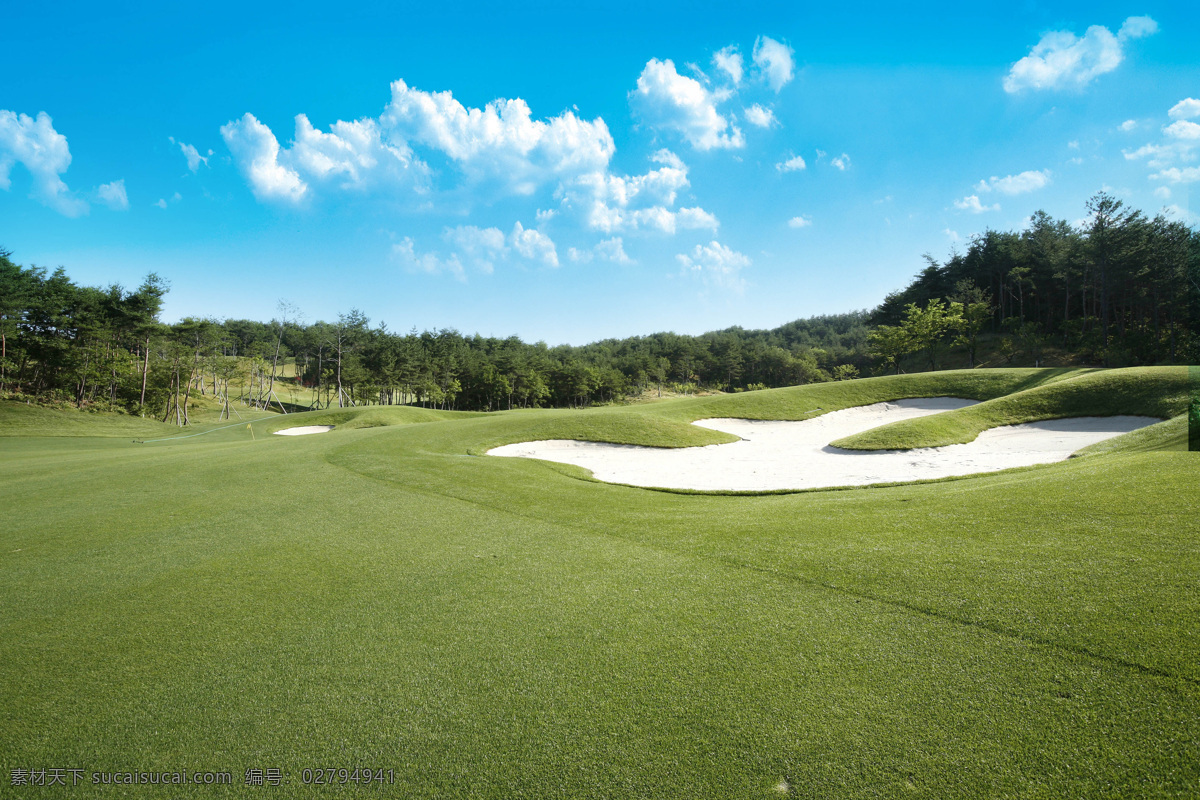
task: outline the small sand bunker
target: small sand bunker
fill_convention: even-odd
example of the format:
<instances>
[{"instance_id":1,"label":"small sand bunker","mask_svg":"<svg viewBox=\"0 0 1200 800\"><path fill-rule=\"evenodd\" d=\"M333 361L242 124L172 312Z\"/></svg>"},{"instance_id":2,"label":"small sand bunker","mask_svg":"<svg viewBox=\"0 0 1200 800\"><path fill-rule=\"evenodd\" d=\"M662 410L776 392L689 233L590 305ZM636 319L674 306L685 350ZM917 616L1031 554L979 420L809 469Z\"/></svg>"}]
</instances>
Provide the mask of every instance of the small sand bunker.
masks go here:
<instances>
[{"instance_id":1,"label":"small sand bunker","mask_svg":"<svg viewBox=\"0 0 1200 800\"><path fill-rule=\"evenodd\" d=\"M1065 460L1078 449L1160 421L1154 418L1129 416L1072 418L996 428L984 432L969 444L903 451L850 451L828 446L832 441L889 423L974 405L975 401L953 398L926 398L890 402L836 411L805 421L757 421L738 419L706 419L693 424L739 436L743 441L702 447L670 449L564 440L551 440L508 445L490 450L489 455L534 458L586 467L599 480L640 486L703 490L755 491L818 488L920 480L972 474Z\"/></svg>"},{"instance_id":2,"label":"small sand bunker","mask_svg":"<svg viewBox=\"0 0 1200 800\"><path fill-rule=\"evenodd\" d=\"M324 433L333 430L334 426L330 425L317 425L315 426L306 426L296 427L275 431L275 435L291 436L295 436Z\"/></svg>"}]
</instances>

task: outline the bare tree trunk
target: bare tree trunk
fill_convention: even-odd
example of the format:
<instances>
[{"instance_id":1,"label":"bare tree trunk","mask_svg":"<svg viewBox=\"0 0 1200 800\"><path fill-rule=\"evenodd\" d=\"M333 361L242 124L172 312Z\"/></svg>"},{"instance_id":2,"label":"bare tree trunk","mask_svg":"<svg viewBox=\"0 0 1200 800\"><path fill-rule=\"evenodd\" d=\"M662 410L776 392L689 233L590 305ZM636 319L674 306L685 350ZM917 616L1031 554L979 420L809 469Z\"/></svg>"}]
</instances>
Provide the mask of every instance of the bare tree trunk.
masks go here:
<instances>
[{"instance_id":1,"label":"bare tree trunk","mask_svg":"<svg viewBox=\"0 0 1200 800\"><path fill-rule=\"evenodd\" d=\"M144 411L145 400L145 396L147 381L150 344L150 338L148 334L146 341L144 363L142 375L142 385L141 390L140 405Z\"/></svg>"}]
</instances>

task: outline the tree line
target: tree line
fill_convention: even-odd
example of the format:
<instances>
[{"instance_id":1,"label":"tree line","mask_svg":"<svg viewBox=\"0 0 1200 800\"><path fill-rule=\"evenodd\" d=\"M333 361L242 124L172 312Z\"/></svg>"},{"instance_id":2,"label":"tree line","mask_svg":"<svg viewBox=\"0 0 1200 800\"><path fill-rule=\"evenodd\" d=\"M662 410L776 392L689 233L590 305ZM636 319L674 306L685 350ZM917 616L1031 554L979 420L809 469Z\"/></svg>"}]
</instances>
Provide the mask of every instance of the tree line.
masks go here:
<instances>
[{"instance_id":1,"label":"tree line","mask_svg":"<svg viewBox=\"0 0 1200 800\"><path fill-rule=\"evenodd\" d=\"M927 254L926 266L906 289L890 294L869 318L873 327L887 326L881 335L893 355L896 351L928 352L930 326L945 333L933 345L934 352L949 339L966 346L984 330L1005 334L1010 352L1022 348L1035 358L1050 345L1073 353L1081 362L1116 366L1197 361L1196 342L1190 335L1195 329L1200 263L1200 232L1161 214L1151 217L1102 192L1089 200L1086 219L1078 227L1038 210L1021 233L988 230L972 240L964 253L955 252L942 264ZM916 334L907 341L897 331L907 328Z\"/></svg>"},{"instance_id":2,"label":"tree line","mask_svg":"<svg viewBox=\"0 0 1200 800\"><path fill-rule=\"evenodd\" d=\"M984 340L991 355L1022 352L1036 364L1047 346L1071 352L1079 363L1180 363L1197 357L1194 330L1200 286L1200 235L1183 224L1131 209L1102 193L1088 202L1089 220L1078 228L1038 211L1023 232L986 231L942 264L927 256L927 265L907 288L889 295L877 309L797 320L770 330L725 329L696 336L662 333L570 346L464 334L452 329L396 333L354 309L327 322L304 323L298 310L282 302L271 322L187 318L169 325L158 320L168 284L153 273L136 289L77 287L62 270L20 266L0 249L0 395L153 416L185 426L196 393L217 398L226 416L238 402L264 408L281 402L275 390L287 362L292 401L308 408L391 403L481 411L552 406L576 407L662 392L735 391L853 378L862 375L939 368L952 350L974 367Z\"/></svg>"}]
</instances>

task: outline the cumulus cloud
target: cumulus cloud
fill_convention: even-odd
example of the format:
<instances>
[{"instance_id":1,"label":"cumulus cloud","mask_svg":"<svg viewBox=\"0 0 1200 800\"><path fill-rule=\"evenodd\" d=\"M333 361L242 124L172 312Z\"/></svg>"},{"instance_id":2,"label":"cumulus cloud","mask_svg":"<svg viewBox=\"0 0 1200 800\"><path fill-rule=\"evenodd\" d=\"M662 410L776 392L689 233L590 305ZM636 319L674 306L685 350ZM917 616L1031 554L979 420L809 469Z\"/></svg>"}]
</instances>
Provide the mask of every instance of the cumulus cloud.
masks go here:
<instances>
[{"instance_id":1,"label":"cumulus cloud","mask_svg":"<svg viewBox=\"0 0 1200 800\"><path fill-rule=\"evenodd\" d=\"M221 128L222 135L257 197L295 203L311 195L318 185L343 191L429 191L434 174L426 160L432 158L455 168L447 174L462 176L462 188L476 191L484 183L505 195L529 195L542 185L554 185L582 173L605 170L616 147L603 119L583 120L571 110L547 119L535 119L525 100L499 98L478 109L464 106L449 92L424 92L398 80L391 84L391 100L380 117L335 122L322 132L302 113L295 118L295 135L289 146L282 149L273 132L249 113Z\"/></svg>"},{"instance_id":2,"label":"cumulus cloud","mask_svg":"<svg viewBox=\"0 0 1200 800\"><path fill-rule=\"evenodd\" d=\"M777 122L772 109L763 107L759 104L755 104L744 109L744 115L747 122L758 127L769 128Z\"/></svg>"},{"instance_id":3,"label":"cumulus cloud","mask_svg":"<svg viewBox=\"0 0 1200 800\"><path fill-rule=\"evenodd\" d=\"M189 171L196 174L201 163L208 167L208 159L213 155L213 151L209 149L206 156L202 156L195 146L175 140L174 137L168 137L170 142L177 145L186 159Z\"/></svg>"},{"instance_id":4,"label":"cumulus cloud","mask_svg":"<svg viewBox=\"0 0 1200 800\"><path fill-rule=\"evenodd\" d=\"M735 86L741 83L744 73L743 57L736 45L729 45L714 54L712 61L715 66L726 74Z\"/></svg>"},{"instance_id":5,"label":"cumulus cloud","mask_svg":"<svg viewBox=\"0 0 1200 800\"><path fill-rule=\"evenodd\" d=\"M606 125L600 117L588 122L569 111L545 120L535 120L527 103L519 98L494 100L481 109L465 107L448 92L426 92L411 88L401 79L391 84L392 98L380 121L393 140L420 144L441 153L459 166L468 177L475 179L500 179L517 194L530 194L540 183L563 180L581 173L605 169L615 150L615 145Z\"/></svg>"},{"instance_id":6,"label":"cumulus cloud","mask_svg":"<svg viewBox=\"0 0 1200 800\"><path fill-rule=\"evenodd\" d=\"M129 206L124 180L124 178L107 184L100 185L97 190L97 196L106 206L112 210L127 210Z\"/></svg>"},{"instance_id":7,"label":"cumulus cloud","mask_svg":"<svg viewBox=\"0 0 1200 800\"><path fill-rule=\"evenodd\" d=\"M690 254L677 254L676 258L683 274L699 278L707 285L729 290L739 294L744 291L745 283L740 271L750 266L752 262L747 256L723 245L714 240L707 245L696 245Z\"/></svg>"},{"instance_id":8,"label":"cumulus cloud","mask_svg":"<svg viewBox=\"0 0 1200 800\"><path fill-rule=\"evenodd\" d=\"M1196 140L1200 140L1200 124L1189 121L1179 120L1167 126L1163 130L1166 135L1175 139L1192 141Z\"/></svg>"},{"instance_id":9,"label":"cumulus cloud","mask_svg":"<svg viewBox=\"0 0 1200 800\"><path fill-rule=\"evenodd\" d=\"M466 278L464 267L456 254L451 254L448 258L444 258L435 253L430 252L420 253L416 251L414 241L409 237L405 237L398 243L393 245L392 249L393 257L407 269L430 274L438 274L445 273L450 274L457 280L465 282Z\"/></svg>"},{"instance_id":10,"label":"cumulus cloud","mask_svg":"<svg viewBox=\"0 0 1200 800\"><path fill-rule=\"evenodd\" d=\"M704 151L716 148L741 148L745 143L741 130L717 111L716 104L721 98L694 78L680 75L671 60L650 59L637 81L637 88L629 93L629 102L634 111L645 124L657 130L670 130L679 134L695 149Z\"/></svg>"},{"instance_id":11,"label":"cumulus cloud","mask_svg":"<svg viewBox=\"0 0 1200 800\"><path fill-rule=\"evenodd\" d=\"M1044 34L1028 55L1013 64L1003 83L1004 89L1011 94L1028 89L1048 89L1081 88L1098 76L1115 70L1124 58L1124 44L1131 40L1150 35L1157 31L1157 24L1150 17L1129 17L1116 36L1105 26L1090 26L1082 38L1069 31L1055 31Z\"/></svg>"},{"instance_id":12,"label":"cumulus cloud","mask_svg":"<svg viewBox=\"0 0 1200 800\"><path fill-rule=\"evenodd\" d=\"M601 172L582 175L563 188L563 207L580 215L587 228L609 234L642 230L654 230L672 235L679 228L703 228L716 229L718 222L713 215L699 208L673 209L679 192L689 185L686 166L677 155L663 148L652 156L652 161L661 166L642 175L624 176Z\"/></svg>"},{"instance_id":13,"label":"cumulus cloud","mask_svg":"<svg viewBox=\"0 0 1200 800\"><path fill-rule=\"evenodd\" d=\"M793 49L784 44L765 36L761 36L756 39L753 51L753 61L774 91L778 93L782 87L792 80L794 72Z\"/></svg>"},{"instance_id":14,"label":"cumulus cloud","mask_svg":"<svg viewBox=\"0 0 1200 800\"><path fill-rule=\"evenodd\" d=\"M831 160L830 164L840 171L845 171L850 165L850 158L847 153L842 153L841 155Z\"/></svg>"},{"instance_id":15,"label":"cumulus cloud","mask_svg":"<svg viewBox=\"0 0 1200 800\"><path fill-rule=\"evenodd\" d=\"M676 215L676 225L682 229L699 229L716 230L719 226L719 221L714 215L698 207L680 208Z\"/></svg>"},{"instance_id":16,"label":"cumulus cloud","mask_svg":"<svg viewBox=\"0 0 1200 800\"><path fill-rule=\"evenodd\" d=\"M812 224L811 218L807 218L802 216L797 216L792 218L788 222L788 227L795 229L810 227Z\"/></svg>"},{"instance_id":17,"label":"cumulus cloud","mask_svg":"<svg viewBox=\"0 0 1200 800\"><path fill-rule=\"evenodd\" d=\"M961 200L954 201L955 208L968 211L972 213L983 213L987 211L1000 211L999 203L989 206L982 205L977 195L971 195L965 197Z\"/></svg>"},{"instance_id":18,"label":"cumulus cloud","mask_svg":"<svg viewBox=\"0 0 1200 800\"><path fill-rule=\"evenodd\" d=\"M514 251L529 260L539 260L549 266L559 267L559 262L555 245L549 237L536 229L525 229L518 220L510 236L510 244Z\"/></svg>"},{"instance_id":19,"label":"cumulus cloud","mask_svg":"<svg viewBox=\"0 0 1200 800\"><path fill-rule=\"evenodd\" d=\"M9 190L11 186L11 170L16 163L22 164L32 177L31 198L68 217L76 217L87 213L89 208L87 202L74 196L60 176L67 171L72 159L66 137L55 131L51 117L42 111L35 118L5 110L0 110L0 189Z\"/></svg>"},{"instance_id":20,"label":"cumulus cloud","mask_svg":"<svg viewBox=\"0 0 1200 800\"><path fill-rule=\"evenodd\" d=\"M280 200L292 203L299 203L308 191L308 186L296 171L285 166L279 162L280 149L278 141L269 128L248 112L239 120L231 121L220 129L223 138L251 187L252 191L259 200Z\"/></svg>"},{"instance_id":21,"label":"cumulus cloud","mask_svg":"<svg viewBox=\"0 0 1200 800\"><path fill-rule=\"evenodd\" d=\"M1012 196L1041 189L1050 183L1050 173L1048 169L1041 171L1026 171L1016 175L1011 175L1001 178L994 176L987 180L983 180L975 187L978 192L985 192L996 191L1003 194Z\"/></svg>"},{"instance_id":22,"label":"cumulus cloud","mask_svg":"<svg viewBox=\"0 0 1200 800\"><path fill-rule=\"evenodd\" d=\"M1185 168L1171 167L1150 175L1150 179L1166 181L1173 184L1186 183L1190 183L1200 181L1200 167L1189 167Z\"/></svg>"},{"instance_id":23,"label":"cumulus cloud","mask_svg":"<svg viewBox=\"0 0 1200 800\"><path fill-rule=\"evenodd\" d=\"M1151 142L1133 151L1124 151L1124 157L1128 160L1145 160L1148 167L1157 171L1148 176L1153 180L1159 180L1174 184L1181 183L1190 183L1200 179L1197 167L1187 166L1195 161L1200 150L1200 124L1190 121L1190 117L1200 116L1200 101L1189 98L1175 104L1167 114L1174 121L1162 127L1163 138L1157 142Z\"/></svg>"},{"instance_id":24,"label":"cumulus cloud","mask_svg":"<svg viewBox=\"0 0 1200 800\"><path fill-rule=\"evenodd\" d=\"M469 267L479 273L492 274L497 263L522 259L539 262L556 268L559 264L556 246L549 236L536 229L527 229L518 221L507 236L497 227L482 228L471 225L444 228L442 239L449 247L449 254L430 251L419 252L410 236L406 237L392 247L392 257L408 270L431 274L451 274L456 280L465 281Z\"/></svg>"},{"instance_id":25,"label":"cumulus cloud","mask_svg":"<svg viewBox=\"0 0 1200 800\"><path fill-rule=\"evenodd\" d=\"M1137 127L1137 123L1134 119L1129 119L1122 123L1119 127L1120 130L1127 132L1132 130Z\"/></svg>"},{"instance_id":26,"label":"cumulus cloud","mask_svg":"<svg viewBox=\"0 0 1200 800\"><path fill-rule=\"evenodd\" d=\"M1154 34L1159 30L1157 22L1148 16L1132 16L1126 19L1118 33L1118 38L1123 41L1131 39L1141 38Z\"/></svg>"},{"instance_id":27,"label":"cumulus cloud","mask_svg":"<svg viewBox=\"0 0 1200 800\"><path fill-rule=\"evenodd\" d=\"M443 239L462 255L458 258L460 265L463 260L482 272L490 274L494 271L495 262L505 256L507 252L504 233L497 228L491 227L482 229L476 226L466 225L444 230Z\"/></svg>"},{"instance_id":28,"label":"cumulus cloud","mask_svg":"<svg viewBox=\"0 0 1200 800\"><path fill-rule=\"evenodd\" d=\"M580 263L589 263L594 260L606 261L624 265L633 263L632 259L628 256L623 247L623 241L621 237L614 237L599 242L590 249L582 250L572 247L568 251L568 256L572 261Z\"/></svg>"},{"instance_id":29,"label":"cumulus cloud","mask_svg":"<svg viewBox=\"0 0 1200 800\"><path fill-rule=\"evenodd\" d=\"M1174 120L1178 120L1191 119L1196 117L1200 117L1200 100L1192 98L1182 100L1170 109L1168 113L1169 117Z\"/></svg>"},{"instance_id":30,"label":"cumulus cloud","mask_svg":"<svg viewBox=\"0 0 1200 800\"><path fill-rule=\"evenodd\" d=\"M802 170L806 169L806 162L801 156L797 155L775 165L776 169L782 173Z\"/></svg>"}]
</instances>

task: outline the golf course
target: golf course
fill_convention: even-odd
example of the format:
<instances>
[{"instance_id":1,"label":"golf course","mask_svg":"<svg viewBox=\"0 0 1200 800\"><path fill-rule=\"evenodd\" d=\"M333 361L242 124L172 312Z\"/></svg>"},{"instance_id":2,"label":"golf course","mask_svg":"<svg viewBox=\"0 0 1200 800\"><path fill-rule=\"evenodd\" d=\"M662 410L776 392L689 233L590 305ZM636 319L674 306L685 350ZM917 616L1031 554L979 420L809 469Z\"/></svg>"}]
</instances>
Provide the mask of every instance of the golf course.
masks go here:
<instances>
[{"instance_id":1,"label":"golf course","mask_svg":"<svg viewBox=\"0 0 1200 800\"><path fill-rule=\"evenodd\" d=\"M1189 368L952 370L582 409L531 409L483 413L386 406L266 414L178 427L140 418L0 402L0 506L4 511L0 597L0 746L3 796L193 797L326 796L531 798L1196 797L1200 792L1200 499L1196 453L1188 451ZM846 452L963 444L998 426L1077 417L1142 416L1156 423L1087 448L1063 462L925 482L917 469L902 483L810 491L734 492L647 489L599 481L578 466L486 455L494 447L556 439L675 449L720 444L738 437L689 423L706 419L803 420L875 403L943 396L978 404L884 426L837 443ZM224 784L122 785L123 773L228 773ZM66 785L13 785L14 770L64 772ZM319 435L271 435L306 426L333 426Z\"/></svg>"}]
</instances>

